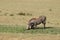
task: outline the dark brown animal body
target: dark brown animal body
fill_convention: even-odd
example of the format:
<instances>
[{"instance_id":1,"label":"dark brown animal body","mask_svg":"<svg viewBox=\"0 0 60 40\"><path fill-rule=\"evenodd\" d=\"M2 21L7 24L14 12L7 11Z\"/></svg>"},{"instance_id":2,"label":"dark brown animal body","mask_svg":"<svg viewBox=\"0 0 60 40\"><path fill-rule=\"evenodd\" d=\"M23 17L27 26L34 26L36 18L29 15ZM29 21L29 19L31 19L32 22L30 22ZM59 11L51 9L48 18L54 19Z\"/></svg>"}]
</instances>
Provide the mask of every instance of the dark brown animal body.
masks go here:
<instances>
[{"instance_id":1,"label":"dark brown animal body","mask_svg":"<svg viewBox=\"0 0 60 40\"><path fill-rule=\"evenodd\" d=\"M37 27L37 25L41 24L41 22L44 26L44 30L45 28L46 20L46 16L41 16L38 18L33 18L29 20L28 25L28 29L33 29Z\"/></svg>"}]
</instances>

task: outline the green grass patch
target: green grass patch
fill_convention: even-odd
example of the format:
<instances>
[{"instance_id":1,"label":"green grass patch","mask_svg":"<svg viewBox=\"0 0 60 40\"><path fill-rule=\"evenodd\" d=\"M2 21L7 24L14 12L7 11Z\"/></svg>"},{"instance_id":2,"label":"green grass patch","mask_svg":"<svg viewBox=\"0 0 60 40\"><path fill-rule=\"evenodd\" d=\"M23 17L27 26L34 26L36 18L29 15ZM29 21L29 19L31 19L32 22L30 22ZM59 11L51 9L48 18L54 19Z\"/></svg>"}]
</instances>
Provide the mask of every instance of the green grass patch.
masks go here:
<instances>
[{"instance_id":1,"label":"green grass patch","mask_svg":"<svg viewBox=\"0 0 60 40\"><path fill-rule=\"evenodd\" d=\"M24 27L17 26L5 25L0 25L0 32L4 32L9 33L7 32L12 33L21 33L19 32L23 33L25 29Z\"/></svg>"},{"instance_id":2,"label":"green grass patch","mask_svg":"<svg viewBox=\"0 0 60 40\"><path fill-rule=\"evenodd\" d=\"M21 26L15 25L17 26L7 25L0 25L0 34L1 32L4 33L26 33L37 34L37 33L44 34L60 34L60 28L54 27L56 28L50 27L46 27L46 29L43 29L43 27L40 28L40 27L36 29L27 30L26 27L27 26Z\"/></svg>"}]
</instances>

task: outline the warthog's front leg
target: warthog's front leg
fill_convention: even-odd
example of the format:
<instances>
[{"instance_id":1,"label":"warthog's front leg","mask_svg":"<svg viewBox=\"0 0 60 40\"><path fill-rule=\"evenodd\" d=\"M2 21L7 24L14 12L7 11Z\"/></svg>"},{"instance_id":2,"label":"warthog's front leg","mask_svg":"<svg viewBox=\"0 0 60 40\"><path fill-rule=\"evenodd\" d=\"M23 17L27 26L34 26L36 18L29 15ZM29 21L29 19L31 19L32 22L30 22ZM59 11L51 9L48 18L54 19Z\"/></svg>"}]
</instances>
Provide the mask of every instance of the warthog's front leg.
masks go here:
<instances>
[{"instance_id":1,"label":"warthog's front leg","mask_svg":"<svg viewBox=\"0 0 60 40\"><path fill-rule=\"evenodd\" d=\"M31 25L31 29L34 29L34 23L31 23L30 27Z\"/></svg>"},{"instance_id":2,"label":"warthog's front leg","mask_svg":"<svg viewBox=\"0 0 60 40\"><path fill-rule=\"evenodd\" d=\"M31 29L34 29L34 26L31 26Z\"/></svg>"}]
</instances>

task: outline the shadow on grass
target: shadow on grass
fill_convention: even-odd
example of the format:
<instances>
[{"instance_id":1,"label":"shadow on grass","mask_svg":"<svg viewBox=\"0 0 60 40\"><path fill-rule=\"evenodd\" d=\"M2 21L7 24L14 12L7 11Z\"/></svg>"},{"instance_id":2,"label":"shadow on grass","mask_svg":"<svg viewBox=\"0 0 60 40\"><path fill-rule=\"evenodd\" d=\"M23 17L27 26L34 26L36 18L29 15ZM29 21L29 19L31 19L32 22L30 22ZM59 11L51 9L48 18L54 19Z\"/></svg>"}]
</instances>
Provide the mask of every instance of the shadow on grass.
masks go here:
<instances>
[{"instance_id":1,"label":"shadow on grass","mask_svg":"<svg viewBox=\"0 0 60 40\"><path fill-rule=\"evenodd\" d=\"M53 29L55 27L45 27L45 29ZM35 29L44 29L44 27L38 27Z\"/></svg>"},{"instance_id":2,"label":"shadow on grass","mask_svg":"<svg viewBox=\"0 0 60 40\"><path fill-rule=\"evenodd\" d=\"M44 27L38 27L32 30L40 29L44 29ZM45 27L45 29L54 29L54 27ZM28 29L27 28L27 30L28 30ZM30 29L29 28L29 30L30 30Z\"/></svg>"}]
</instances>

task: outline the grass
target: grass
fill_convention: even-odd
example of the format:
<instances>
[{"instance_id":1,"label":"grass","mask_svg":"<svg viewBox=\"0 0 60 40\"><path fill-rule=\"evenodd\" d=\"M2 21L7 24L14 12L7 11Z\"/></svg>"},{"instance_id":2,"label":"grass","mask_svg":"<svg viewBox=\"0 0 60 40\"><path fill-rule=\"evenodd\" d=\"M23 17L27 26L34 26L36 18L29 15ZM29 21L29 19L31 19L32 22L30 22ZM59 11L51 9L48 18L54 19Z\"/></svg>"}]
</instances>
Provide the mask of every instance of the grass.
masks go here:
<instances>
[{"instance_id":1,"label":"grass","mask_svg":"<svg viewBox=\"0 0 60 40\"><path fill-rule=\"evenodd\" d=\"M15 26L10 26L4 25L0 25L0 32L4 32L8 33L6 32L13 33L17 33L24 32L24 28L23 27Z\"/></svg>"},{"instance_id":2,"label":"grass","mask_svg":"<svg viewBox=\"0 0 60 40\"><path fill-rule=\"evenodd\" d=\"M0 24L4 24L4 25L0 25L0 32L4 32L17 33L45 33L56 34L60 34L60 30L59 32L60 28L57 28L57 26L60 27L60 8L59 10L60 6L60 0L56 1L58 0L37 0L39 1L35 0L31 1L32 0L24 0L26 1L20 0L16 0L10 1L12 0L8 1L9 0L2 1L0 0ZM44 28L37 29L35 30L36 29L32 30L25 30L27 29L23 26L6 26L5 24L20 24L18 25L22 24L26 25L31 18L35 17L39 17L41 15L45 15L47 18L47 23L48 21L47 26L52 26L55 28L50 28L42 29ZM17 14L17 16L14 15ZM18 16L19 14L20 16ZM54 3L53 4L53 2L54 2ZM9 15L9 16L8 17L8 15ZM21 15L22 15L23 16L21 16ZM58 20L58 18L59 18L59 19Z\"/></svg>"},{"instance_id":3,"label":"grass","mask_svg":"<svg viewBox=\"0 0 60 40\"><path fill-rule=\"evenodd\" d=\"M41 27L39 27L36 29L27 30L25 27L26 26L17 26L19 25L15 26L13 26L9 25L11 26L7 25L0 25L0 34L1 32L4 33L26 33L37 34L35 33L39 34L37 33L46 34L60 34L60 28L54 27L56 28L50 27L46 27L46 29L44 29Z\"/></svg>"}]
</instances>

